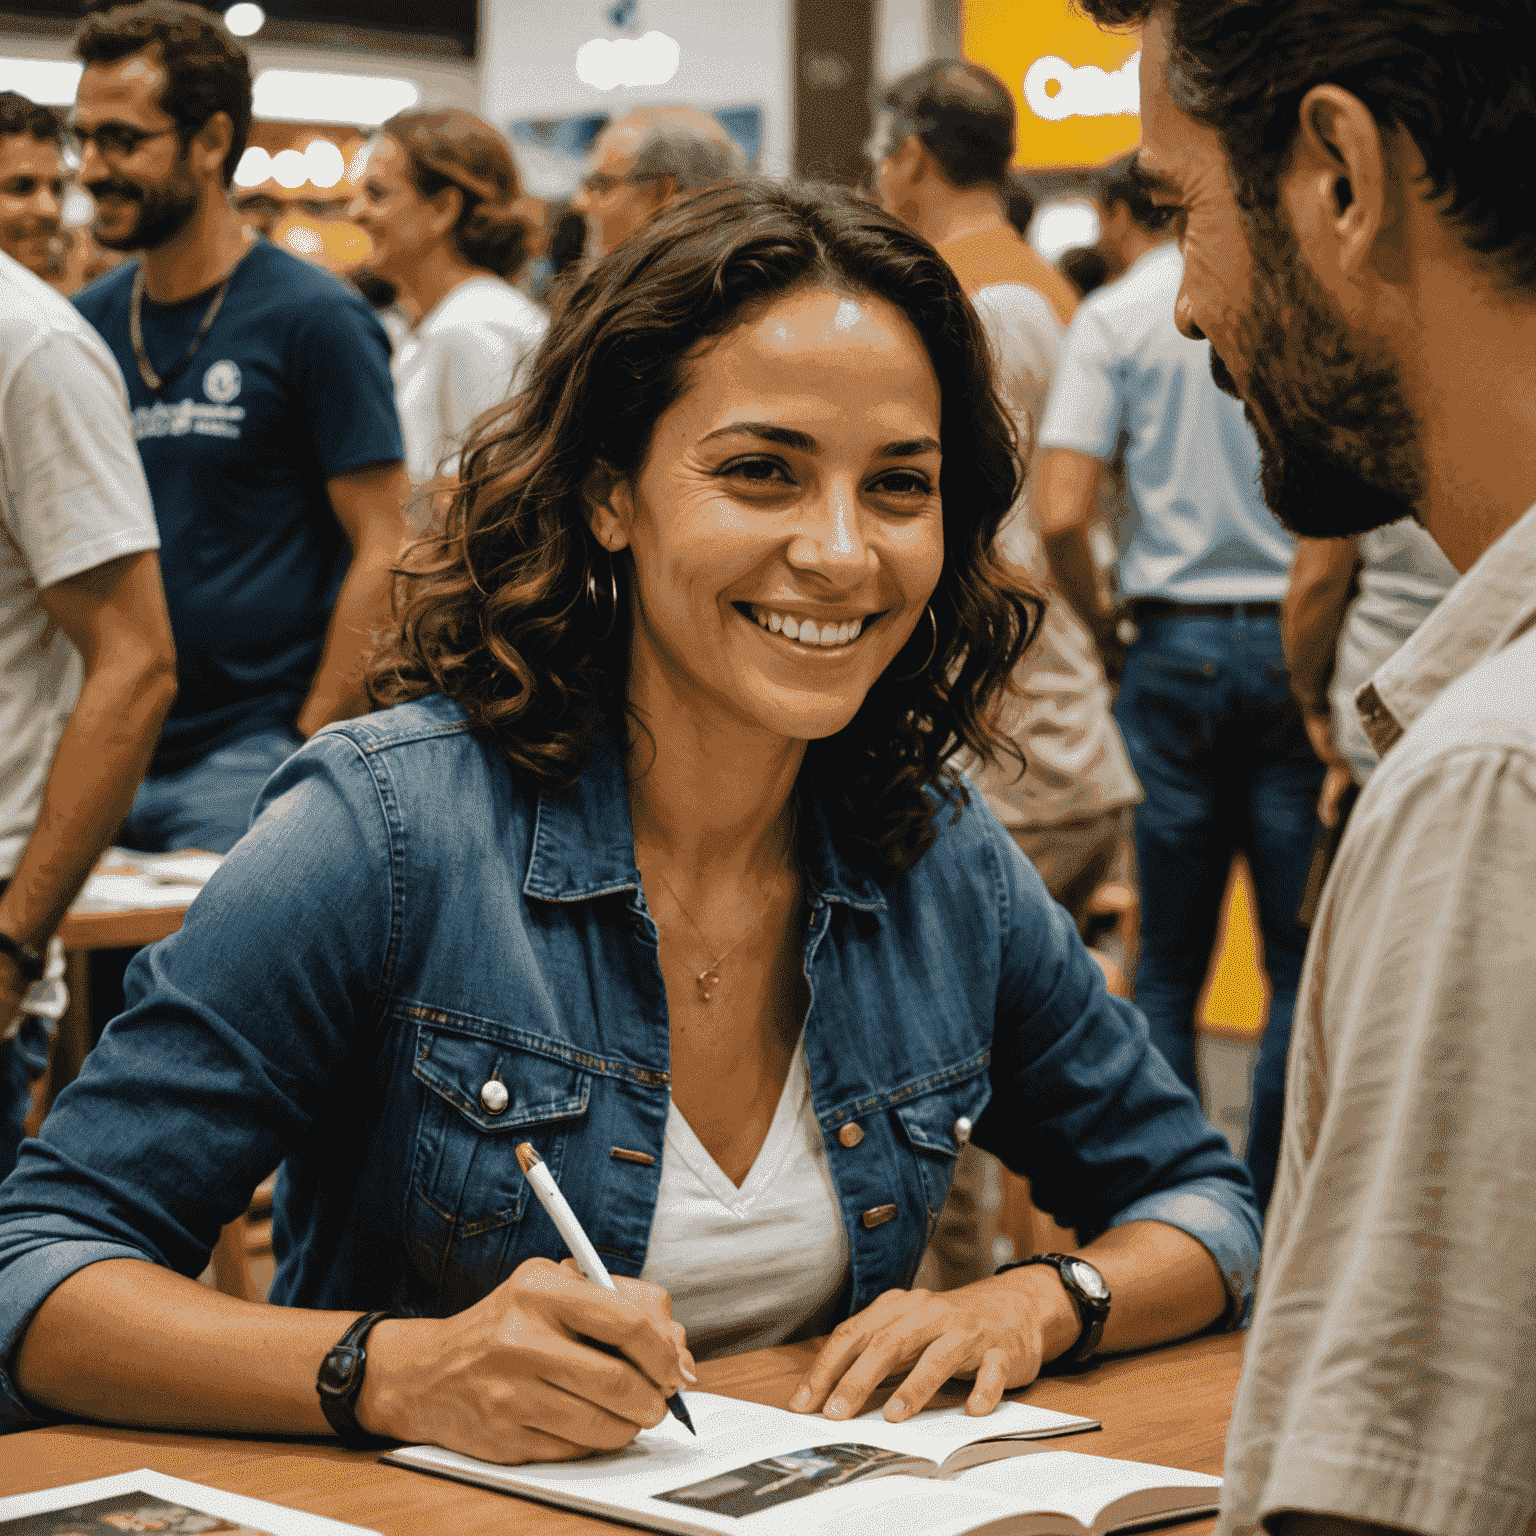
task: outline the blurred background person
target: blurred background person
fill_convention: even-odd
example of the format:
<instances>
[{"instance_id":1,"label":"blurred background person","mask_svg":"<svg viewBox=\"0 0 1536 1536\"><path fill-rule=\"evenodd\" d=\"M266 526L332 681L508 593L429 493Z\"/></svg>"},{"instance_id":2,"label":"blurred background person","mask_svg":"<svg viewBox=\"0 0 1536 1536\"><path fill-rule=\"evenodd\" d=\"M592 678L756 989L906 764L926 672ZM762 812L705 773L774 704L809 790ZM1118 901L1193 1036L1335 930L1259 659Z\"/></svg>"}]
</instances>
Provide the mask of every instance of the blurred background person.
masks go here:
<instances>
[{"instance_id":1,"label":"blurred background person","mask_svg":"<svg viewBox=\"0 0 1536 1536\"><path fill-rule=\"evenodd\" d=\"M683 195L745 171L745 154L713 115L691 106L638 107L604 128L594 141L574 207L586 222L585 265L589 268Z\"/></svg>"},{"instance_id":2,"label":"blurred background person","mask_svg":"<svg viewBox=\"0 0 1536 1536\"><path fill-rule=\"evenodd\" d=\"M70 178L63 154L64 130L58 117L49 108L35 104L15 91L0 91L0 249L36 276L52 283L63 274L67 249L62 226L63 205Z\"/></svg>"},{"instance_id":3,"label":"blurred background person","mask_svg":"<svg viewBox=\"0 0 1536 1536\"><path fill-rule=\"evenodd\" d=\"M82 182L97 200L97 240L139 257L80 294L75 303L110 346L127 382L136 435L160 530L165 588L177 650L180 688L150 768L120 836L124 845L149 852L194 846L226 853L244 833L257 792L274 768L317 728L363 710L363 656L389 613L393 564L407 535L402 446L385 334L363 299L340 280L251 233L227 196L252 117L248 57L216 16L179 0L148 0L92 15L75 40L83 63L75 117Z\"/></svg>"},{"instance_id":4,"label":"blurred background person","mask_svg":"<svg viewBox=\"0 0 1536 1536\"><path fill-rule=\"evenodd\" d=\"M1314 751L1329 770L1319 804L1319 819L1330 832L1340 832L1359 789L1363 788L1379 760L1362 725L1354 697L1387 659L1404 645L1455 583L1458 573L1425 528L1409 517L1349 538L1299 538L1285 605L1285 638L1292 685Z\"/></svg>"},{"instance_id":5,"label":"blurred background person","mask_svg":"<svg viewBox=\"0 0 1536 1536\"><path fill-rule=\"evenodd\" d=\"M1146 797L1134 814L1143 921L1135 991L1156 1042L1184 1082L1198 1092L1193 1026L1234 856L1243 851L1252 871L1272 1000L1253 1079L1247 1158L1262 1209L1271 1191L1279 1146L1286 1056L1306 937L1298 918L1317 832L1316 801L1324 770L1312 751L1286 672L1279 617L1295 543L1263 502L1257 440L1208 343L1181 336L1173 316L1184 265L1168 219L1135 178L1111 177L1104 194L1111 253L1130 260L1125 273L1084 300L1069 330L1039 437L1036 505L1056 580L1108 656L1125 655L1115 715ZM1128 501L1118 531L1117 604L1104 591L1088 538L1106 465L1123 451Z\"/></svg>"},{"instance_id":6,"label":"blurred background person","mask_svg":"<svg viewBox=\"0 0 1536 1536\"><path fill-rule=\"evenodd\" d=\"M349 213L371 239L371 272L393 284L399 300L420 318L398 342L392 361L410 480L419 493L452 476L452 459L472 422L516 390L518 378L548 327L546 314L513 284L528 258L535 222L508 144L492 126L463 110L451 109L406 111L389 120L370 146L366 171ZM430 514L430 495L418 494L411 503L412 526L421 527Z\"/></svg>"},{"instance_id":7,"label":"blurred background person","mask_svg":"<svg viewBox=\"0 0 1536 1536\"><path fill-rule=\"evenodd\" d=\"M173 646L155 551L159 543L144 474L133 444L122 377L103 341L68 303L6 254L0 254L0 721L0 1177L13 1167L35 1080L48 1063L48 1017L56 1018L63 997L27 996L45 977L45 952L61 920L131 804L175 690Z\"/></svg>"},{"instance_id":8,"label":"blurred background person","mask_svg":"<svg viewBox=\"0 0 1536 1536\"><path fill-rule=\"evenodd\" d=\"M1056 371L1064 329L1039 280L1047 279L1063 308L1072 301L1061 278L1025 242L1004 210L1008 171L1015 147L1015 111L1007 87L986 69L946 59L904 75L889 90L868 151L881 203L934 245L965 287L980 316L998 366L998 379L1026 457ZM1041 875L1052 898L1065 907L1082 934L1089 928L1091 899L1121 867L1132 835L1132 809L1141 792L1110 710L1111 695L1092 637L1060 596L1048 603L1036 640L1015 673L998 722L1026 757L1024 774L1011 761L975 769L973 777L988 804ZM966 1146L930 1251L933 1289L951 1289L992 1273L997 1222L979 1192L998 1175L986 1167L987 1154ZM1047 592L1052 581L1032 509L1033 482L1027 475L1021 495L1000 528L993 548Z\"/></svg>"}]
</instances>

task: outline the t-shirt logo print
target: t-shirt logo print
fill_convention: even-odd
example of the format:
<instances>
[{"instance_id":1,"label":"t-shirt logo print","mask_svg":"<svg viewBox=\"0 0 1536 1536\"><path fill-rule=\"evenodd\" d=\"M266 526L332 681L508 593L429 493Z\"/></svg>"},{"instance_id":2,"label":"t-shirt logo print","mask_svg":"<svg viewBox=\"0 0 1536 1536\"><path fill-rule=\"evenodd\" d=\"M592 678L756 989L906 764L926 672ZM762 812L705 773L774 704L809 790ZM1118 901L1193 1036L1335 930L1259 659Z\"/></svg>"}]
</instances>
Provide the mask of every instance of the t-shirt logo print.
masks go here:
<instances>
[{"instance_id":1,"label":"t-shirt logo print","mask_svg":"<svg viewBox=\"0 0 1536 1536\"><path fill-rule=\"evenodd\" d=\"M234 400L240 392L242 384L242 376L238 365L230 360L222 360L212 364L207 370L203 379L203 388L208 399L216 404L225 405Z\"/></svg>"}]
</instances>

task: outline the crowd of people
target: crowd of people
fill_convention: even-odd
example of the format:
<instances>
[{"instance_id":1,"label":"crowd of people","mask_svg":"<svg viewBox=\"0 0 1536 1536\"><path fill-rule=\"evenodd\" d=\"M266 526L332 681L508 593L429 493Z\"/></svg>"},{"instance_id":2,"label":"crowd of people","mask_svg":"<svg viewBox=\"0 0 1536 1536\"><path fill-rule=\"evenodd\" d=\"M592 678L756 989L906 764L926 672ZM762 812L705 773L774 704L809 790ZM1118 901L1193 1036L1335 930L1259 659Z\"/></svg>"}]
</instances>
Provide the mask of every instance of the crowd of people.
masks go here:
<instances>
[{"instance_id":1,"label":"crowd of people","mask_svg":"<svg viewBox=\"0 0 1536 1536\"><path fill-rule=\"evenodd\" d=\"M1531 0L1381 4L1324 36L1300 0L1081 0L1103 25L1141 25L1142 149L1099 177L1100 238L1052 266L1029 243L1009 90L980 66L939 59L883 92L861 191L756 178L715 118L688 106L638 108L598 135L576 201L585 249L537 303L521 278L546 230L502 135L460 109L409 110L378 130L350 210L372 250L353 284L266 242L229 200L252 120L249 58L216 17L180 0L140 0L87 18L69 122L8 92L0 102L0 1022L0 1427L74 1414L117 1423L437 1442L499 1461L563 1458L626 1445L706 1357L829 1334L791 1406L845 1420L894 1375L888 1418L909 1417L958 1374L978 1415L1041 1372L1222 1327L1252 1329L1229 1443L1223 1533L1524 1532L1536 1514L1535 1275L1523 1236L1536 1146L1520 1104L1536 1038L1536 509L1528 510L1531 204L1492 152L1536 132L1527 68L1497 38ZM133 958L117 1015L31 1140L21 1132L58 1010L58 924L110 843L227 855L176 934ZM1235 856L1251 868L1270 998L1242 1161L1203 1113L1193 1038ZM274 1306L237 1301L197 1282L216 1236L276 1167ZM612 1293L582 1282L511 1153L522 1139L542 1154L617 1280ZM95 202L94 246L125 259L66 300L60 229L71 175ZM1021 1178L1060 1252L999 1248L996 1185ZM1120 948L1091 949L1107 912L1140 931Z\"/></svg>"}]
</instances>

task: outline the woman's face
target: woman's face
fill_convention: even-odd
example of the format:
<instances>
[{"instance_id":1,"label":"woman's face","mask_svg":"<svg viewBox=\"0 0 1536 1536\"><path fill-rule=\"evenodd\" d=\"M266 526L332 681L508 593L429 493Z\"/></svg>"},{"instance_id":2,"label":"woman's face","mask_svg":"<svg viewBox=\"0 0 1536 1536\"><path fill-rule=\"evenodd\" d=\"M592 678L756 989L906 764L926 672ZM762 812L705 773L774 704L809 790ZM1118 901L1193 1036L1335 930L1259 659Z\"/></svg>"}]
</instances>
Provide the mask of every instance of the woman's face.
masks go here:
<instances>
[{"instance_id":1,"label":"woman's face","mask_svg":"<svg viewBox=\"0 0 1536 1536\"><path fill-rule=\"evenodd\" d=\"M381 134L370 144L365 175L347 215L367 232L373 249L367 261L374 270L396 282L409 277L420 257L441 239L441 211L434 201L421 197L410 177L408 155L398 142L387 134Z\"/></svg>"},{"instance_id":2,"label":"woman's face","mask_svg":"<svg viewBox=\"0 0 1536 1536\"><path fill-rule=\"evenodd\" d=\"M917 332L895 306L876 298L816 288L790 294L712 344L691 362L687 392L660 419L637 479L620 484L594 516L594 532L611 549L630 548L637 574L630 696L654 714L667 696L700 718L801 740L825 737L849 724L870 688L920 623L943 566L939 385Z\"/></svg>"}]
</instances>

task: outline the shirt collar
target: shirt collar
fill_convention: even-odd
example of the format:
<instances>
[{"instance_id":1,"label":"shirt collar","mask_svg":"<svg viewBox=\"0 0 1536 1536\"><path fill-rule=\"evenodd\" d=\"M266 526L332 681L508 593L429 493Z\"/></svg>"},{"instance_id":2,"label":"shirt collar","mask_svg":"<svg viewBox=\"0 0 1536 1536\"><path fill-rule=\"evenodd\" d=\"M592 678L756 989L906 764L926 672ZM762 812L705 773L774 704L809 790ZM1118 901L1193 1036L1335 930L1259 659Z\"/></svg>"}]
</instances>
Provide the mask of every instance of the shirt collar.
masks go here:
<instances>
[{"instance_id":1,"label":"shirt collar","mask_svg":"<svg viewBox=\"0 0 1536 1536\"><path fill-rule=\"evenodd\" d=\"M603 727L594 734L590 757L578 781L567 792L539 795L533 845L523 889L526 896L556 902L575 902L626 891L638 891L642 885L634 858L633 832L617 732ZM873 877L851 867L836 850L825 813L813 794L802 801L802 850L813 905L832 900L866 911L885 911L886 901Z\"/></svg>"},{"instance_id":2,"label":"shirt collar","mask_svg":"<svg viewBox=\"0 0 1536 1536\"><path fill-rule=\"evenodd\" d=\"M1536 509L1534 505L1479 558L1452 588L1433 613L1357 694L1355 703L1372 746L1381 757L1448 686L1482 660L1503 649L1536 622Z\"/></svg>"}]
</instances>

